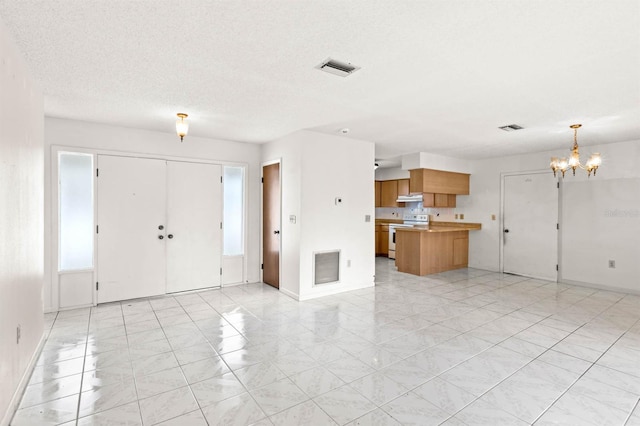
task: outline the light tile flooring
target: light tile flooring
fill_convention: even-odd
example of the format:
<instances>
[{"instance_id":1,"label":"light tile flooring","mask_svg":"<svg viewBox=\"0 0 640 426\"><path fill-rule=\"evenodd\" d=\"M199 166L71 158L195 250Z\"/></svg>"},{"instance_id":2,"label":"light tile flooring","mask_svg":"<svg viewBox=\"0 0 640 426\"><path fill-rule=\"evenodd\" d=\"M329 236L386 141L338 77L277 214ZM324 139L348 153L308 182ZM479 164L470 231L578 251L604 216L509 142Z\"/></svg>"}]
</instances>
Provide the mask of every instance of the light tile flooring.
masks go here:
<instances>
[{"instance_id":1,"label":"light tile flooring","mask_svg":"<svg viewBox=\"0 0 640 426\"><path fill-rule=\"evenodd\" d=\"M299 303L263 284L254 284L172 296L116 303L46 315L50 335L12 425L291 425L527 425L640 425L640 297L469 269L454 271L422 278L396 272L390 261L378 258L376 287Z\"/></svg>"}]
</instances>

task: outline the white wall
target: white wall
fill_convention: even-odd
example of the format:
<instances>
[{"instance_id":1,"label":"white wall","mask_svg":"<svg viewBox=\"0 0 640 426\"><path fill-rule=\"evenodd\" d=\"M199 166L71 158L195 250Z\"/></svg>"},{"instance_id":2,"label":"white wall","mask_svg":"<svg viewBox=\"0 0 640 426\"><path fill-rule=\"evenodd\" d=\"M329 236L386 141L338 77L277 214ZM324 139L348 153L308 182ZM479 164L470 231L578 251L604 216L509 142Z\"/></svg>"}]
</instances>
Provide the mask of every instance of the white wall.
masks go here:
<instances>
[{"instance_id":1,"label":"white wall","mask_svg":"<svg viewBox=\"0 0 640 426\"><path fill-rule=\"evenodd\" d=\"M308 131L299 131L263 147L263 162L282 159L282 212L283 220L281 233L282 253L281 288L289 294L302 300L373 285L375 270L374 237L374 206L373 179L374 145L369 142L351 139L343 136L334 136ZM327 250L341 250L341 272L340 283L313 286L313 253ZM298 216L296 225L288 222L291 214ZM335 200L338 196L343 199L342 204L336 205ZM365 215L371 216L371 222L365 222ZM349 259L352 266L347 267Z\"/></svg>"},{"instance_id":2,"label":"white wall","mask_svg":"<svg viewBox=\"0 0 640 426\"><path fill-rule=\"evenodd\" d=\"M211 139L192 136L187 136L182 144L175 133L166 133L78 121L52 118L45 118L45 174L47 181L45 188L45 310L56 310L58 302L51 285L52 272L55 272L56 262L52 259L51 244L55 239L52 233L52 207L51 180L53 179L51 167L51 146L58 146L84 148L93 150L126 152L152 156L214 160L223 162L246 163L248 167L247 175L248 193L246 209L248 213L247 229L248 241L246 252L248 268L247 282L255 282L260 280L259 262L260 258L259 238L260 226L260 154L261 150L260 145ZM173 127L174 119L168 119L168 129Z\"/></svg>"},{"instance_id":3,"label":"white wall","mask_svg":"<svg viewBox=\"0 0 640 426\"><path fill-rule=\"evenodd\" d=\"M575 178L568 173L562 183L560 194L560 204L562 212L560 219L560 237L561 241L560 264L561 280L636 292L640 292L639 270L640 247L636 242L640 234L640 171L635 163L640 156L640 141L628 142L581 148L582 156L586 159L591 152L602 152L603 163L596 177L587 178L583 171L577 171ZM500 266L499 254L501 233L499 216L501 203L500 193L501 173L543 170L548 167L550 156L558 156L563 150L482 160L472 162L470 196L458 197L456 213L465 213L465 221L482 223L483 230L470 233L470 267L499 271ZM608 259L616 260L616 269L608 269ZM491 214L496 214L497 220L491 220Z\"/></svg>"},{"instance_id":4,"label":"white wall","mask_svg":"<svg viewBox=\"0 0 640 426\"><path fill-rule=\"evenodd\" d=\"M0 424L7 424L18 402L21 390L26 385L26 379L43 334L43 315L42 290L43 268L43 99L40 89L33 81L23 60L4 25L0 20L0 57L1 61L0 84L0 296ZM21 325L21 341L16 344L16 328Z\"/></svg>"}]
</instances>

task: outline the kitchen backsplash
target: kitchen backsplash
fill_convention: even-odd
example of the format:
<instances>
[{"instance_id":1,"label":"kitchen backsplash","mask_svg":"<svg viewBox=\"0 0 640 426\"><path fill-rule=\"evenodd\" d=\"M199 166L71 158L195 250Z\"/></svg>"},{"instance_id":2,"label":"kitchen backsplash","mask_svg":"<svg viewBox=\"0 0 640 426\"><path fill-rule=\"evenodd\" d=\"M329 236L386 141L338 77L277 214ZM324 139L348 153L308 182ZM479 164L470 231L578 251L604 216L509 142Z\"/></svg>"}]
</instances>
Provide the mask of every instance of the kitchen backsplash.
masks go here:
<instances>
[{"instance_id":1,"label":"kitchen backsplash","mask_svg":"<svg viewBox=\"0 0 640 426\"><path fill-rule=\"evenodd\" d=\"M397 208L379 207L375 209L375 219L402 219L405 213L422 214L430 214L430 221L442 221L451 222L455 221L455 208L427 208L419 206L420 207Z\"/></svg>"}]
</instances>

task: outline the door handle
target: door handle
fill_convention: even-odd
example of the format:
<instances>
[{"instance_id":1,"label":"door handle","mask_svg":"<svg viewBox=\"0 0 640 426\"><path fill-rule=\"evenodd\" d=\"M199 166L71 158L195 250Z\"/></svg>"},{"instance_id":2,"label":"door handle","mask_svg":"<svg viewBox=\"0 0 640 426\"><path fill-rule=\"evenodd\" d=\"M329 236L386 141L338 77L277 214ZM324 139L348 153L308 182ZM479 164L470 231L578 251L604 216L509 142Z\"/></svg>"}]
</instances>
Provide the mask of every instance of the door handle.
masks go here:
<instances>
[{"instance_id":1,"label":"door handle","mask_svg":"<svg viewBox=\"0 0 640 426\"><path fill-rule=\"evenodd\" d=\"M169 234L167 237L170 239L174 238L173 237L173 234Z\"/></svg>"},{"instance_id":2,"label":"door handle","mask_svg":"<svg viewBox=\"0 0 640 426\"><path fill-rule=\"evenodd\" d=\"M504 229L503 232L505 233L509 233L509 229Z\"/></svg>"},{"instance_id":3,"label":"door handle","mask_svg":"<svg viewBox=\"0 0 640 426\"><path fill-rule=\"evenodd\" d=\"M164 237L163 235L159 235L158 238L159 239L161 240L165 238Z\"/></svg>"},{"instance_id":4,"label":"door handle","mask_svg":"<svg viewBox=\"0 0 640 426\"><path fill-rule=\"evenodd\" d=\"M280 231L279 230L275 230L274 233L275 234L280 234Z\"/></svg>"},{"instance_id":5,"label":"door handle","mask_svg":"<svg viewBox=\"0 0 640 426\"><path fill-rule=\"evenodd\" d=\"M159 225L158 228L159 230L163 230L164 228L164 226L163 225Z\"/></svg>"}]
</instances>

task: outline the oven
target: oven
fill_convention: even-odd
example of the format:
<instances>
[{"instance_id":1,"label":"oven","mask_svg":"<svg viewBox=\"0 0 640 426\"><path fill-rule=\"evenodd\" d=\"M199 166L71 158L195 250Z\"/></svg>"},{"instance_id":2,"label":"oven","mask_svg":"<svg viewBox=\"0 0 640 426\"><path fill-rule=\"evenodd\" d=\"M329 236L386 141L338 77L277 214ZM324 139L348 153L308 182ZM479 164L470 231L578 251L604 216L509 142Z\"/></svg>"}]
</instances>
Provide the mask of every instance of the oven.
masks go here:
<instances>
[{"instance_id":1,"label":"oven","mask_svg":"<svg viewBox=\"0 0 640 426\"><path fill-rule=\"evenodd\" d=\"M406 227L423 226L429 226L429 216L425 214L405 214L403 217L404 222L401 224L389 224L389 236L388 259L396 259L396 228Z\"/></svg>"},{"instance_id":2,"label":"oven","mask_svg":"<svg viewBox=\"0 0 640 426\"><path fill-rule=\"evenodd\" d=\"M410 224L389 224L389 236L388 259L395 259L396 250L396 246L395 242L396 238L396 228L405 227L414 227Z\"/></svg>"}]
</instances>

